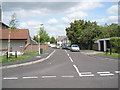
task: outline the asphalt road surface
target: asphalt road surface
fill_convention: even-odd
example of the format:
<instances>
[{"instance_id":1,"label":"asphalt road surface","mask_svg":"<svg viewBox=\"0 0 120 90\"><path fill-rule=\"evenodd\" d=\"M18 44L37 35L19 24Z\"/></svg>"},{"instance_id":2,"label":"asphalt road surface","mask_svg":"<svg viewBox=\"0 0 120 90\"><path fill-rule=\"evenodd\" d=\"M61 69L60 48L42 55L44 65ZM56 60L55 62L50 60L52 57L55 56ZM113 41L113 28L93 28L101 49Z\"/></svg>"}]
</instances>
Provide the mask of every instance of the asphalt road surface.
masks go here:
<instances>
[{"instance_id":1,"label":"asphalt road surface","mask_svg":"<svg viewBox=\"0 0 120 90\"><path fill-rule=\"evenodd\" d=\"M97 58L89 56L82 54L79 52L71 52L68 50L56 49L56 52L48 59L42 62L34 64L21 67L20 67L5 69L2 70L2 87L5 88L118 88L118 76L120 72L118 70L118 60L112 60L101 58Z\"/></svg>"}]
</instances>

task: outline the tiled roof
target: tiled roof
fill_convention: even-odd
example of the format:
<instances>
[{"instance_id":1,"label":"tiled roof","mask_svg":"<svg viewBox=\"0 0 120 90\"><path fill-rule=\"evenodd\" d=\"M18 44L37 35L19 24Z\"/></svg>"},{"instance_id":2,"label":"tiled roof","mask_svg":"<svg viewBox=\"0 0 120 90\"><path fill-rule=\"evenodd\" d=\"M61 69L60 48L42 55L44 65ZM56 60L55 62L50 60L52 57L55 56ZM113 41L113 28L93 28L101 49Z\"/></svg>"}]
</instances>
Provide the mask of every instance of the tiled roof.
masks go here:
<instances>
[{"instance_id":1,"label":"tiled roof","mask_svg":"<svg viewBox=\"0 0 120 90\"><path fill-rule=\"evenodd\" d=\"M0 37L0 39L8 39L9 37L9 33L11 30L10 39L28 39L29 37L29 30L27 29L3 29L1 30L0 31L1 32L0 35L1 36L3 37Z\"/></svg>"}]
</instances>

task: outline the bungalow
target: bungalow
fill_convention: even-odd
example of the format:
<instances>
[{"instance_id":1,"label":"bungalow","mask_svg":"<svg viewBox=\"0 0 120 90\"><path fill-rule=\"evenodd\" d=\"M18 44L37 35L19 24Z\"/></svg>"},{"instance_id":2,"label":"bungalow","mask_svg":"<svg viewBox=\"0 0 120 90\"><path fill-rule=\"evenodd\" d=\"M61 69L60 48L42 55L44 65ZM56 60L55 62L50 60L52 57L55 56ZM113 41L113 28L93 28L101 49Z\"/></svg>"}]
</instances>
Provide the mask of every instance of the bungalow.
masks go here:
<instances>
[{"instance_id":1,"label":"bungalow","mask_svg":"<svg viewBox=\"0 0 120 90\"><path fill-rule=\"evenodd\" d=\"M5 53L8 49L8 39L10 39L10 47L12 52L17 51L19 52L20 51L20 47L25 47L29 42L30 44L30 39L29 30L27 29L12 29L14 30L10 29L1 29L0 32L3 32L1 33L0 34L1 38L0 36L0 40L2 43L2 48L1 46L0 51L4 52L5 50ZM10 34L10 38L9 36Z\"/></svg>"}]
</instances>

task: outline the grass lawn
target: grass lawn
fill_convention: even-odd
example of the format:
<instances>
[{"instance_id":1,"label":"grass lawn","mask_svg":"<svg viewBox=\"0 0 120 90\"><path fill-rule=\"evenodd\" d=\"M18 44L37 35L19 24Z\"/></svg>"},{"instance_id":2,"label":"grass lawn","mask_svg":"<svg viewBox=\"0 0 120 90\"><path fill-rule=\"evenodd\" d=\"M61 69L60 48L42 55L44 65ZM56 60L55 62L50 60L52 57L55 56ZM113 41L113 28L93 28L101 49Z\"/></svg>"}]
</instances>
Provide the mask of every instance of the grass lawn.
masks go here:
<instances>
[{"instance_id":1,"label":"grass lawn","mask_svg":"<svg viewBox=\"0 0 120 90\"><path fill-rule=\"evenodd\" d=\"M107 55L104 51L103 53L100 53L100 54L108 56L116 57L120 57L120 55L117 53L112 53L111 56L109 52Z\"/></svg>"},{"instance_id":2,"label":"grass lawn","mask_svg":"<svg viewBox=\"0 0 120 90\"><path fill-rule=\"evenodd\" d=\"M23 54L25 55L39 55L39 52L37 51L35 52L29 52Z\"/></svg>"},{"instance_id":3,"label":"grass lawn","mask_svg":"<svg viewBox=\"0 0 120 90\"><path fill-rule=\"evenodd\" d=\"M39 52L37 51L33 52L29 52L23 54L25 55L39 55ZM43 53L49 51L47 50L43 50Z\"/></svg>"},{"instance_id":4,"label":"grass lawn","mask_svg":"<svg viewBox=\"0 0 120 90\"><path fill-rule=\"evenodd\" d=\"M0 56L0 63L4 63L14 61L22 60L30 58L31 57L25 56L18 56L16 59L15 56L11 56L11 57L7 59L6 56Z\"/></svg>"}]
</instances>

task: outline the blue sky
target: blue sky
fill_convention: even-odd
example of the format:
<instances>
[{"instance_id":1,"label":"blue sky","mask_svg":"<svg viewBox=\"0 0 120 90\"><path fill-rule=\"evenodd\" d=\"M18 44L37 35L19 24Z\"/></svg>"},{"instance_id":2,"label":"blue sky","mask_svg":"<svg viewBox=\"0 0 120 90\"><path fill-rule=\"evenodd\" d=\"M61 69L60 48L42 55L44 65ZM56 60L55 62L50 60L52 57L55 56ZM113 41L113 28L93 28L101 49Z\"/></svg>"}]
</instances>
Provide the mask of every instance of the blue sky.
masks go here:
<instances>
[{"instance_id":1,"label":"blue sky","mask_svg":"<svg viewBox=\"0 0 120 90\"><path fill-rule=\"evenodd\" d=\"M26 28L30 30L31 37L32 37L38 33L40 26L41 23L44 24L44 27L47 32L50 36L55 36L55 37L66 34L65 29L65 28L69 26L69 23L74 21L75 20L83 19L86 20L95 21L100 25L104 25L105 23L109 24L113 23L117 23L118 19L118 3L116 2L36 2L21 2L4 2L3 4L2 2L3 18L3 22L7 24L8 24L12 14L15 13L16 13L17 17L17 19L19 22L19 28L23 29L27 29Z\"/></svg>"}]
</instances>

